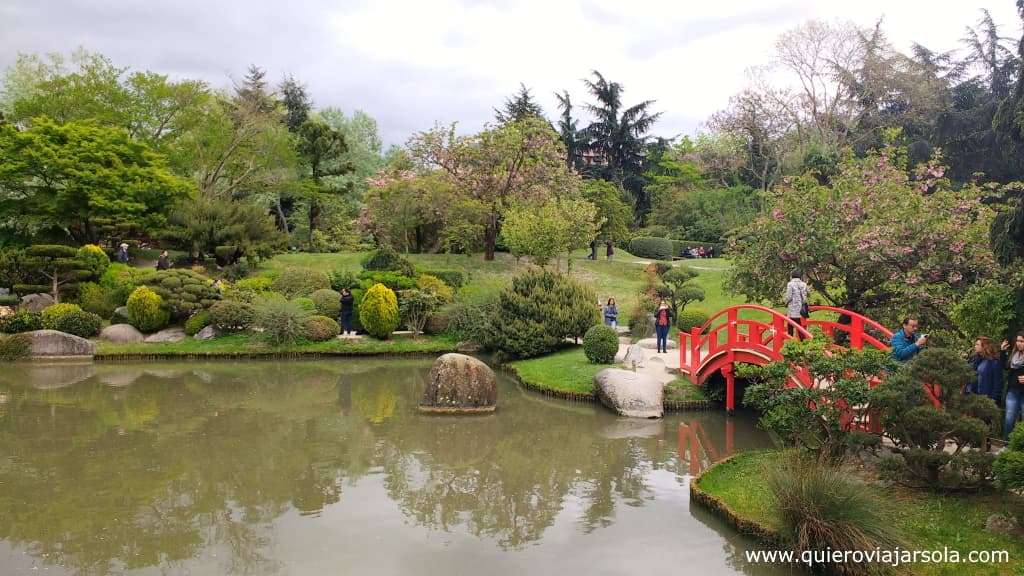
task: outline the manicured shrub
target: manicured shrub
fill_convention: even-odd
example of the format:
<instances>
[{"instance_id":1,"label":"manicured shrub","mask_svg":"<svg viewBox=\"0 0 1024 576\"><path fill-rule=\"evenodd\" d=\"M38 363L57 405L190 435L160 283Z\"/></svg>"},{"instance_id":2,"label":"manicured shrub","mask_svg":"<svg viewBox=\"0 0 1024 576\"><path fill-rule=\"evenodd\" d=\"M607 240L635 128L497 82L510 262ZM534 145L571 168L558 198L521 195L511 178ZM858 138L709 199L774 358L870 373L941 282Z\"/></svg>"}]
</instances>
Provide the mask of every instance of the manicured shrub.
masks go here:
<instances>
[{"instance_id":1,"label":"manicured shrub","mask_svg":"<svg viewBox=\"0 0 1024 576\"><path fill-rule=\"evenodd\" d=\"M638 296L638 302L631 310L628 318L630 333L634 338L645 338L651 336L654 331L652 314L658 306L658 302L654 298L643 293Z\"/></svg>"},{"instance_id":2,"label":"manicured shrub","mask_svg":"<svg viewBox=\"0 0 1024 576\"><path fill-rule=\"evenodd\" d=\"M609 326L603 325L593 325L585 334L583 340L583 346L585 355L591 363L600 364L612 364L618 351L619 345L619 340L618 335L614 329Z\"/></svg>"},{"instance_id":3,"label":"manicured shrub","mask_svg":"<svg viewBox=\"0 0 1024 576\"><path fill-rule=\"evenodd\" d=\"M340 294L332 289L320 289L313 293L311 297L317 313L330 318L338 318L340 314Z\"/></svg>"},{"instance_id":4,"label":"manicured shrub","mask_svg":"<svg viewBox=\"0 0 1024 576\"><path fill-rule=\"evenodd\" d=\"M399 291L411 289L416 287L416 280L409 276L404 275L400 273L391 271L365 271L359 275L361 288L367 289L376 284L382 284L395 291Z\"/></svg>"},{"instance_id":5,"label":"manicured shrub","mask_svg":"<svg viewBox=\"0 0 1024 576\"><path fill-rule=\"evenodd\" d=\"M392 249L390 246L384 245L366 256L361 263L364 270L379 271L391 271L406 276L415 276L415 270L412 264L405 258Z\"/></svg>"},{"instance_id":6,"label":"manicured shrub","mask_svg":"<svg viewBox=\"0 0 1024 576\"><path fill-rule=\"evenodd\" d=\"M134 290L128 298L126 305L128 312L130 323L142 332L151 332L156 331L166 326L169 320L169 312L165 309L163 300L160 295L148 287L140 286Z\"/></svg>"},{"instance_id":7,"label":"manicured shrub","mask_svg":"<svg viewBox=\"0 0 1024 576\"><path fill-rule=\"evenodd\" d=\"M566 338L580 338L593 325L598 322L598 311L595 305L596 297L593 291L567 276L546 270L533 270L515 277L511 286L501 292L496 316L491 323L495 348L514 357L525 358L541 355L555 350L563 344Z\"/></svg>"},{"instance_id":8,"label":"manicured shrub","mask_svg":"<svg viewBox=\"0 0 1024 576\"><path fill-rule=\"evenodd\" d=\"M220 293L211 279L195 271L182 269L174 269L155 272L141 279L141 284L148 286L160 296L174 320L184 320L200 310L208 307L220 299Z\"/></svg>"},{"instance_id":9,"label":"manicured shrub","mask_svg":"<svg viewBox=\"0 0 1024 576\"><path fill-rule=\"evenodd\" d=\"M258 298L273 292L273 279L266 277L252 277L240 279L236 282L225 285L222 291L222 299L227 300L234 300L243 302L252 303Z\"/></svg>"},{"instance_id":10,"label":"manicured shrub","mask_svg":"<svg viewBox=\"0 0 1024 576\"><path fill-rule=\"evenodd\" d=\"M301 296L309 296L318 289L330 288L330 280L326 274L320 271L303 268L285 268L273 282L273 289L290 299Z\"/></svg>"},{"instance_id":11,"label":"manicured shrub","mask_svg":"<svg viewBox=\"0 0 1024 576\"><path fill-rule=\"evenodd\" d=\"M397 299L394 291L382 284L377 284L366 290L359 307L359 317L364 330L372 336L379 339L387 339L398 326L399 320L399 313Z\"/></svg>"},{"instance_id":12,"label":"manicured shrub","mask_svg":"<svg viewBox=\"0 0 1024 576\"><path fill-rule=\"evenodd\" d=\"M255 313L254 306L247 302L232 300L222 300L211 305L209 312L210 323L219 330L224 332L243 331L249 328L253 321Z\"/></svg>"},{"instance_id":13,"label":"manicured shrub","mask_svg":"<svg viewBox=\"0 0 1024 576\"><path fill-rule=\"evenodd\" d=\"M441 304L446 304L452 301L453 297L453 293L452 288L439 278L428 274L422 274L416 280L416 285L419 290L433 294Z\"/></svg>"},{"instance_id":14,"label":"manicured shrub","mask_svg":"<svg viewBox=\"0 0 1024 576\"><path fill-rule=\"evenodd\" d=\"M464 286L466 282L466 277L465 273L459 270L431 270L424 272L424 274L438 278L453 289L458 289Z\"/></svg>"},{"instance_id":15,"label":"manicured shrub","mask_svg":"<svg viewBox=\"0 0 1024 576\"><path fill-rule=\"evenodd\" d=\"M111 263L109 257L101 247L93 244L86 244L79 248L77 252L77 258L84 264L87 269L91 271L94 278L98 278L103 275Z\"/></svg>"},{"instance_id":16,"label":"manicured shrub","mask_svg":"<svg viewBox=\"0 0 1024 576\"><path fill-rule=\"evenodd\" d=\"M42 325L44 329L57 330L54 326L58 319L65 315L73 312L77 312L82 310L79 305L70 303L57 303L49 306L42 310L41 314L42 320Z\"/></svg>"},{"instance_id":17,"label":"manicured shrub","mask_svg":"<svg viewBox=\"0 0 1024 576\"><path fill-rule=\"evenodd\" d=\"M44 320L44 328L55 330L82 337L87 338L93 337L99 333L102 323L102 319L97 315L80 309L68 311L52 317L48 323Z\"/></svg>"},{"instance_id":18,"label":"manicured shrub","mask_svg":"<svg viewBox=\"0 0 1024 576\"><path fill-rule=\"evenodd\" d=\"M1009 443L1006 450L999 454L994 463L994 472L1001 488L1016 490L1024 489L1024 424L1018 423L1009 436Z\"/></svg>"},{"instance_id":19,"label":"manicured shrub","mask_svg":"<svg viewBox=\"0 0 1024 576\"><path fill-rule=\"evenodd\" d=\"M29 338L22 334L12 334L10 335L0 335L0 361L9 362L26 358L29 356L31 345Z\"/></svg>"},{"instance_id":20,"label":"manicured shrub","mask_svg":"<svg viewBox=\"0 0 1024 576\"><path fill-rule=\"evenodd\" d=\"M352 290L360 287L360 282L359 273L352 270L337 270L330 273L331 288L339 292L344 289Z\"/></svg>"},{"instance_id":21,"label":"manicured shrub","mask_svg":"<svg viewBox=\"0 0 1024 576\"><path fill-rule=\"evenodd\" d=\"M253 271L253 267L249 265L246 261L243 260L221 267L221 275L225 280L232 281L236 281L248 277Z\"/></svg>"},{"instance_id":22,"label":"manicured shrub","mask_svg":"<svg viewBox=\"0 0 1024 576\"><path fill-rule=\"evenodd\" d=\"M448 322L447 331L454 339L476 343L486 349L492 349L494 344L492 335L491 322L497 315L499 307L499 297L497 293L482 295L471 300L459 300L448 308Z\"/></svg>"},{"instance_id":23,"label":"manicured shrub","mask_svg":"<svg viewBox=\"0 0 1024 576\"><path fill-rule=\"evenodd\" d=\"M219 266L227 266L233 264L238 260L240 253L238 246L231 245L227 246L216 246L214 250L216 261Z\"/></svg>"},{"instance_id":24,"label":"manicured shrub","mask_svg":"<svg viewBox=\"0 0 1024 576\"><path fill-rule=\"evenodd\" d=\"M635 256L643 258L649 258L659 260L671 260L673 256L673 246L672 241L666 238L646 237L635 237L629 242L628 251Z\"/></svg>"},{"instance_id":25,"label":"manicured shrub","mask_svg":"<svg viewBox=\"0 0 1024 576\"><path fill-rule=\"evenodd\" d=\"M42 329L42 317L40 313L20 310L12 314L0 318L0 332L10 334L32 331Z\"/></svg>"},{"instance_id":26,"label":"manicured shrub","mask_svg":"<svg viewBox=\"0 0 1024 576\"><path fill-rule=\"evenodd\" d=\"M794 457L779 466L766 470L771 502L783 532L798 554L805 551L830 549L835 550L872 552L878 548L891 550L903 544L901 537L888 517L886 503L861 482L837 468L820 464L809 458ZM830 564L829 568L838 568L837 573L857 574L877 571L869 564L858 564L851 562L846 564Z\"/></svg>"},{"instance_id":27,"label":"manicured shrub","mask_svg":"<svg viewBox=\"0 0 1024 576\"><path fill-rule=\"evenodd\" d=\"M208 326L212 323L211 315L208 310L201 310L188 318L184 324L185 333L190 336L194 336L204 328Z\"/></svg>"},{"instance_id":28,"label":"manicured shrub","mask_svg":"<svg viewBox=\"0 0 1024 576\"><path fill-rule=\"evenodd\" d=\"M96 283L92 282L80 284L77 296L78 303L83 310L96 314L102 318L110 318L117 307L123 305L125 301L118 301L115 294Z\"/></svg>"},{"instance_id":29,"label":"manicured shrub","mask_svg":"<svg viewBox=\"0 0 1024 576\"><path fill-rule=\"evenodd\" d=\"M307 297L298 297L292 299L292 302L299 306L310 314L314 314L318 312L315 303L311 298Z\"/></svg>"},{"instance_id":30,"label":"manicured shrub","mask_svg":"<svg viewBox=\"0 0 1024 576\"><path fill-rule=\"evenodd\" d=\"M416 336L422 333L427 321L430 316L439 305L439 300L433 293L422 290L408 290L401 293L401 298L399 306L400 321Z\"/></svg>"},{"instance_id":31,"label":"manicured shrub","mask_svg":"<svg viewBox=\"0 0 1024 576\"><path fill-rule=\"evenodd\" d=\"M678 313L676 320L676 325L679 330L689 333L692 328L703 326L709 317L706 313L696 310L684 310Z\"/></svg>"},{"instance_id":32,"label":"manicured shrub","mask_svg":"<svg viewBox=\"0 0 1024 576\"><path fill-rule=\"evenodd\" d=\"M117 262L110 264L99 280L99 285L111 294L110 298L119 306L124 305L129 295L142 283L142 279L154 272L136 268Z\"/></svg>"},{"instance_id":33,"label":"manicured shrub","mask_svg":"<svg viewBox=\"0 0 1024 576\"><path fill-rule=\"evenodd\" d=\"M5 295L0 295L0 306L9 306L16 307L20 302L20 297L14 294L9 294Z\"/></svg>"},{"instance_id":34,"label":"manicured shrub","mask_svg":"<svg viewBox=\"0 0 1024 576\"><path fill-rule=\"evenodd\" d=\"M305 319L305 325L306 338L315 342L327 341L336 337L340 334L340 327L337 321L330 317L323 315L313 315Z\"/></svg>"},{"instance_id":35,"label":"manicured shrub","mask_svg":"<svg viewBox=\"0 0 1024 576\"><path fill-rule=\"evenodd\" d=\"M254 325L261 329L261 337L273 346L285 346L297 343L306 338L306 319L311 316L310 312L294 301L287 301L275 298L265 298L258 301L255 306Z\"/></svg>"}]
</instances>

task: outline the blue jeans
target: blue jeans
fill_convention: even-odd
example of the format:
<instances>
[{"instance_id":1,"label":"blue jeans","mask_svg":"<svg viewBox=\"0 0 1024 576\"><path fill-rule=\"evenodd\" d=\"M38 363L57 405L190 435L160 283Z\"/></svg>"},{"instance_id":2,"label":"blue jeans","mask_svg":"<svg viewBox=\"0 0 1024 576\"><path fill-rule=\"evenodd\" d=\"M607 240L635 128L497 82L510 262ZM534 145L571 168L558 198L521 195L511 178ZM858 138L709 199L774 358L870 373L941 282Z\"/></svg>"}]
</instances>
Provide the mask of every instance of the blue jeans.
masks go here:
<instances>
[{"instance_id":1,"label":"blue jeans","mask_svg":"<svg viewBox=\"0 0 1024 576\"><path fill-rule=\"evenodd\" d=\"M667 352L667 338L669 330L669 326L656 325L657 349L658 352Z\"/></svg>"},{"instance_id":2,"label":"blue jeans","mask_svg":"<svg viewBox=\"0 0 1024 576\"><path fill-rule=\"evenodd\" d=\"M1017 420L1018 416L1023 416L1022 411L1024 408L1024 391L1019 387L1011 387L1007 393L1005 403L1005 416L1003 436L1007 439Z\"/></svg>"}]
</instances>

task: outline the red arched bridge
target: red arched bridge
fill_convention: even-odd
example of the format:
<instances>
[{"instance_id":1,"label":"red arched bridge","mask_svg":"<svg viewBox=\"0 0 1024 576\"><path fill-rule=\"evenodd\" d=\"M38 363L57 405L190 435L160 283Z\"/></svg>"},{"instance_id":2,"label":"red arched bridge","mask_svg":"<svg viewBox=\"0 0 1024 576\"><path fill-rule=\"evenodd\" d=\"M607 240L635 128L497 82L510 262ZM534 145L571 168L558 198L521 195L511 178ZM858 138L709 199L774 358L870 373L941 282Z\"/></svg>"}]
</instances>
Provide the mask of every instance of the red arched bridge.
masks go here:
<instances>
[{"instance_id":1,"label":"red arched bridge","mask_svg":"<svg viewBox=\"0 0 1024 576\"><path fill-rule=\"evenodd\" d=\"M830 306L810 306L810 317L797 322L776 310L758 305L744 304L723 309L711 317L703 326L679 333L680 369L696 385L702 384L713 374L721 371L726 381L726 409L730 411L735 408L735 388L734 365L740 363L762 365L782 360L781 349L788 340L799 338L811 338L810 328L817 327L835 342L852 349L872 348L888 350L892 332L873 320L855 312ZM794 367L793 379L795 383L807 387L816 385L805 369Z\"/></svg>"}]
</instances>

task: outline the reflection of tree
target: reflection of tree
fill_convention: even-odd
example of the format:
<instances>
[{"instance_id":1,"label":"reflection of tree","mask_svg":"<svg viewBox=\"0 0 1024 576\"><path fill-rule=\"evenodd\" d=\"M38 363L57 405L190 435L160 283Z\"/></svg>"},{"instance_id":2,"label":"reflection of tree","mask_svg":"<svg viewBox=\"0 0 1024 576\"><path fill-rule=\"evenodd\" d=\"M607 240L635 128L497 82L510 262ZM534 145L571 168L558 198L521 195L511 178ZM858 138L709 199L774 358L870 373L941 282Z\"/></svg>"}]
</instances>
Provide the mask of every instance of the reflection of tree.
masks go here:
<instances>
[{"instance_id":1,"label":"reflection of tree","mask_svg":"<svg viewBox=\"0 0 1024 576\"><path fill-rule=\"evenodd\" d=\"M276 521L288 510L311 516L344 498L345 487L375 469L383 472L384 489L404 515L430 530L463 530L511 549L539 540L572 497L584 506L576 521L588 532L613 523L618 505L641 506L654 495L646 482L651 470L666 469L682 477L688 466L676 456L675 425L628 425L600 408L545 401L502 383L497 414L474 417L437 417L415 412L430 361L345 361L98 365L84 381L63 388L43 390L24 383L25 374L0 373L0 395L5 398L0 424L0 536L46 562L68 566L83 574L101 574L123 567L180 566L204 552L215 551L224 574L271 573L280 569L271 556ZM724 421L712 414L699 415L709 442L722 442Z\"/></svg>"}]
</instances>

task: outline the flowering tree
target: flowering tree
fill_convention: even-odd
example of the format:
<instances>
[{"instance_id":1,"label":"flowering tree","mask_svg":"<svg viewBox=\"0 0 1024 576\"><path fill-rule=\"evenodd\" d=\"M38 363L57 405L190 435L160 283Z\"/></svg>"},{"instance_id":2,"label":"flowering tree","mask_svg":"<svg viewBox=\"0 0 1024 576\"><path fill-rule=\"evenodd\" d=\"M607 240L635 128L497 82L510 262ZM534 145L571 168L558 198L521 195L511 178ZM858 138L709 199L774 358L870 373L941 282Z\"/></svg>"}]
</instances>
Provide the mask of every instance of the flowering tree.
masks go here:
<instances>
[{"instance_id":1,"label":"flowering tree","mask_svg":"<svg viewBox=\"0 0 1024 576\"><path fill-rule=\"evenodd\" d=\"M952 190L937 157L908 174L904 150L889 147L860 159L845 159L827 186L811 176L803 176L767 192L768 211L739 230L730 245L736 261L729 282L731 289L756 301L778 301L792 269L800 269L811 287L829 303L868 314L879 320L894 323L901 314L912 313L938 325L950 326L948 315L959 297L977 280L996 277L998 270L987 236L994 211L981 202L985 190L973 184Z\"/></svg>"},{"instance_id":2,"label":"flowering tree","mask_svg":"<svg viewBox=\"0 0 1024 576\"><path fill-rule=\"evenodd\" d=\"M579 177L565 164L564 151L557 135L543 119L530 116L520 121L506 123L471 136L455 136L453 128L443 129L439 127L413 137L409 144L410 154L426 168L438 168L448 176L460 194L467 196L484 209L483 236L485 259L492 261L504 211L513 203L520 201L541 201L551 196L569 195L574 196L579 187Z\"/></svg>"}]
</instances>

